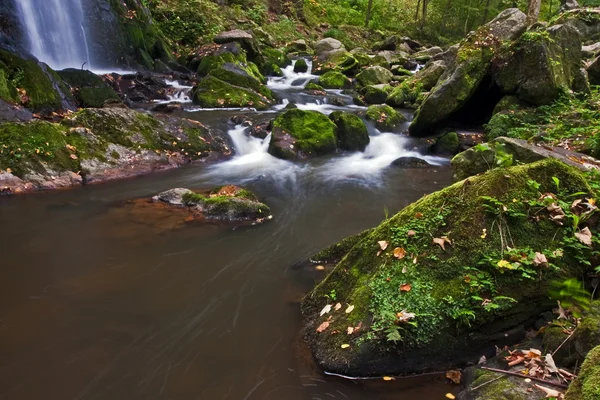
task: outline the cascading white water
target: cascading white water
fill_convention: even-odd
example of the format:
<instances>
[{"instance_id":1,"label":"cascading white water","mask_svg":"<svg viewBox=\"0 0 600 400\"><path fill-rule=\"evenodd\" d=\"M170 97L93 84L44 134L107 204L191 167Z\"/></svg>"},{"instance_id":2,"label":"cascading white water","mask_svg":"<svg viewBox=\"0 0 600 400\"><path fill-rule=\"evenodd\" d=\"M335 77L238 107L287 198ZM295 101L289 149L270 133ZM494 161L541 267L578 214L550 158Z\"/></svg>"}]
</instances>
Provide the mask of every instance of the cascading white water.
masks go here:
<instances>
[{"instance_id":1,"label":"cascading white water","mask_svg":"<svg viewBox=\"0 0 600 400\"><path fill-rule=\"evenodd\" d=\"M29 51L41 61L45 62L53 68L58 70L70 67L79 68L86 62L86 68L91 69L89 53L86 38L81 0L17 0L19 13L25 27L29 44Z\"/></svg>"},{"instance_id":2,"label":"cascading white water","mask_svg":"<svg viewBox=\"0 0 600 400\"><path fill-rule=\"evenodd\" d=\"M295 59L292 64L282 70L283 76L281 77L269 77L268 80L267 87L274 90L283 90L295 88L302 89L310 81L319 77L312 74L312 60L306 60L308 67L308 71L305 73L298 73L294 72L294 67L297 61Z\"/></svg>"}]
</instances>

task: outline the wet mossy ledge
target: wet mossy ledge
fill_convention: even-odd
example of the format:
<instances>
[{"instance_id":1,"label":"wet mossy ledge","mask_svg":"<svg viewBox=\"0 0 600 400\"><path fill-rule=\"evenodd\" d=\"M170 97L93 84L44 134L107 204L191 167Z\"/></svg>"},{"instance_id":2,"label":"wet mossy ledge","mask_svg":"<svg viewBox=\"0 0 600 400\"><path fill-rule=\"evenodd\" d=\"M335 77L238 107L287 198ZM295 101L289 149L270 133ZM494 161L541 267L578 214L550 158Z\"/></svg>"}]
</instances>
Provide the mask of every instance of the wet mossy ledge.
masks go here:
<instances>
[{"instance_id":1,"label":"wet mossy ledge","mask_svg":"<svg viewBox=\"0 0 600 400\"><path fill-rule=\"evenodd\" d=\"M155 116L120 107L99 109L95 108L83 109L66 117L58 124L35 119L26 123L8 122L0 124L0 191L5 194L19 193L67 187L124 178L148 173L157 170L172 168L196 161L215 159L228 156L231 152L224 134L209 129L196 121L160 115Z\"/></svg>"},{"instance_id":2,"label":"wet mossy ledge","mask_svg":"<svg viewBox=\"0 0 600 400\"><path fill-rule=\"evenodd\" d=\"M551 280L583 276L594 268L582 261L591 260L600 248L598 237L598 221L592 220L579 224L558 222L556 210L560 209L570 216L572 201L592 199L595 195L580 171L556 160L549 159L526 165L494 170L465 180L425 197L373 228L322 251L314 257L317 261L337 263L332 272L302 300L302 310L305 320L305 336L321 368L327 371L355 376L406 375L463 366L476 361L491 349L516 343L524 338L525 328L533 324L539 314L556 306L547 296ZM585 245L574 235L589 231L593 240Z\"/></svg>"},{"instance_id":3,"label":"wet mossy ledge","mask_svg":"<svg viewBox=\"0 0 600 400\"><path fill-rule=\"evenodd\" d=\"M260 224L273 219L270 208L265 204L259 201L255 194L244 188L231 185L216 188L206 193L200 193L184 188L177 188L160 193L152 198L153 203L162 204L184 211L187 215L186 221L195 221L209 220L241 224Z\"/></svg>"}]
</instances>

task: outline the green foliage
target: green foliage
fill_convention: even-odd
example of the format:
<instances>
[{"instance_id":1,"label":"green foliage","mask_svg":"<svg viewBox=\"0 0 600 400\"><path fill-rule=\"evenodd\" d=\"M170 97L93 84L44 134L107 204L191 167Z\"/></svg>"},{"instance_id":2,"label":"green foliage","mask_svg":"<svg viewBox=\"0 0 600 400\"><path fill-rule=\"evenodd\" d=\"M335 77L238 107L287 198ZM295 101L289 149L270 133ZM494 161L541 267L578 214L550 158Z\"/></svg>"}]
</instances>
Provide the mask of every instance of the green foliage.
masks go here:
<instances>
[{"instance_id":1,"label":"green foliage","mask_svg":"<svg viewBox=\"0 0 600 400\"><path fill-rule=\"evenodd\" d=\"M576 279L573 278L562 281L555 281L549 295L554 299L560 301L562 307L571 311L576 318L580 318L582 316L583 312L588 310L591 302L591 296L589 292L584 289L582 282Z\"/></svg>"}]
</instances>

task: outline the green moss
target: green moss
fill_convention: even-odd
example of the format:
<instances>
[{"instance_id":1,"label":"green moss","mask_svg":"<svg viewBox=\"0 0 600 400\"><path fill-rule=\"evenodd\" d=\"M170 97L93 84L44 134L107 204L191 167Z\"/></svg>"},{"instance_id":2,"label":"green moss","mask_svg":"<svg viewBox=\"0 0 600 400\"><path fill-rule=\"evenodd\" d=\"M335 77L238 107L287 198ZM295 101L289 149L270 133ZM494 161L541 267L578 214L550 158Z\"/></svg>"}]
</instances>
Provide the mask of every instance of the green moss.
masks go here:
<instances>
[{"instance_id":1,"label":"green moss","mask_svg":"<svg viewBox=\"0 0 600 400\"><path fill-rule=\"evenodd\" d=\"M311 90L322 91L326 90L324 88L313 81L311 81L305 86L305 90Z\"/></svg>"},{"instance_id":2,"label":"green moss","mask_svg":"<svg viewBox=\"0 0 600 400\"><path fill-rule=\"evenodd\" d=\"M329 89L342 89L350 87L350 82L347 77L343 74L339 72L335 71L330 71L319 77L318 84L324 88Z\"/></svg>"},{"instance_id":3,"label":"green moss","mask_svg":"<svg viewBox=\"0 0 600 400\"><path fill-rule=\"evenodd\" d=\"M459 151L460 147L460 140L458 134L455 132L451 132L444 135L437 140L435 144L435 152L439 154L455 154Z\"/></svg>"},{"instance_id":4,"label":"green moss","mask_svg":"<svg viewBox=\"0 0 600 400\"><path fill-rule=\"evenodd\" d=\"M282 133L286 133L292 136L296 141L296 148L308 155L314 155L325 154L336 150L336 138L335 134L336 126L329 118L320 112L312 111L305 111L297 109L292 109L280 115L274 120L273 125L274 130L278 130ZM274 143L272 139L270 150L272 152Z\"/></svg>"},{"instance_id":5,"label":"green moss","mask_svg":"<svg viewBox=\"0 0 600 400\"><path fill-rule=\"evenodd\" d=\"M406 121L405 117L397 111L391 107L387 105L371 105L367 110L366 116L367 120L373 121L375 125L379 130L386 131L392 131L396 129L402 123Z\"/></svg>"},{"instance_id":6,"label":"green moss","mask_svg":"<svg viewBox=\"0 0 600 400\"><path fill-rule=\"evenodd\" d=\"M365 87L361 92L361 93L364 98L365 103L370 104L381 104L385 103L389 95L393 90L392 86L387 85L382 87L370 86Z\"/></svg>"},{"instance_id":7,"label":"green moss","mask_svg":"<svg viewBox=\"0 0 600 400\"><path fill-rule=\"evenodd\" d=\"M8 78L4 70L0 66L0 99L10 102L16 101L16 92L13 86L9 85Z\"/></svg>"},{"instance_id":8,"label":"green moss","mask_svg":"<svg viewBox=\"0 0 600 400\"><path fill-rule=\"evenodd\" d=\"M337 126L336 134L338 147L345 150L352 151L363 151L369 143L370 141L367 128L362 119L355 115L350 113L339 111L331 113L330 118Z\"/></svg>"},{"instance_id":9,"label":"green moss","mask_svg":"<svg viewBox=\"0 0 600 400\"><path fill-rule=\"evenodd\" d=\"M413 108L419 95L423 90L423 88L418 82L413 79L408 79L393 89L386 99L386 103L392 106L398 107L402 107Z\"/></svg>"},{"instance_id":10,"label":"green moss","mask_svg":"<svg viewBox=\"0 0 600 400\"><path fill-rule=\"evenodd\" d=\"M201 61L198 67L197 72L200 76L204 76L210 73L212 70L217 68L226 63L230 63L238 65L245 65L247 62L245 52L241 51L238 55L234 55L233 53L229 52L224 52L219 54L211 55L204 56Z\"/></svg>"},{"instance_id":11,"label":"green moss","mask_svg":"<svg viewBox=\"0 0 600 400\"><path fill-rule=\"evenodd\" d=\"M600 398L600 345L589 352L579 374L577 379L571 384L565 396L565 400L595 400Z\"/></svg>"},{"instance_id":12,"label":"green moss","mask_svg":"<svg viewBox=\"0 0 600 400\"><path fill-rule=\"evenodd\" d=\"M382 67L378 66L375 66L364 69L363 71L356 75L356 79L360 86L365 86L381 84L385 84L389 83L392 79L393 75L390 71Z\"/></svg>"},{"instance_id":13,"label":"green moss","mask_svg":"<svg viewBox=\"0 0 600 400\"><path fill-rule=\"evenodd\" d=\"M273 100L274 96L273 92L265 86L263 84L259 79L260 78L264 79L257 70L253 69L257 67L253 64L254 68L246 70L240 68L233 64L224 64L210 71L209 75L235 86L251 89L264 96L268 99ZM258 74L258 78L254 74Z\"/></svg>"},{"instance_id":14,"label":"green moss","mask_svg":"<svg viewBox=\"0 0 600 400\"><path fill-rule=\"evenodd\" d=\"M511 247L533 249L549 255L561 245L561 239L572 235L569 227L560 227L542 217L539 222L527 217L529 199L539 199L540 193L555 190L552 176L569 185L560 190L563 196L578 192L590 193L590 189L580 171L554 160L546 160L533 164L494 171L453 185L423 198L348 244L353 247L343 256L332 273L303 299L303 313L315 321L315 328L320 324L319 311L324 305L323 296L335 287L339 301L353 305L358 300L365 305L353 311L353 318L358 318L371 328L361 333L362 340L375 340L376 351L403 352L418 348L422 357L435 356L453 346L469 346L459 338L479 329L491 329L493 321L524 321L537 316L544 305L550 281L559 277L578 276L584 273L576 252L566 251L562 258L551 260L557 267L535 272L534 279L524 278L519 270L500 270L496 261L485 261L490 254L500 254L502 238L510 231ZM353 347L340 354L338 339L330 335L315 334L310 336L320 360L334 363L340 356L346 360L360 358L360 349ZM497 219L487 211L481 196L488 196L521 211L526 217L505 217L501 239ZM416 313L416 326L396 324L396 314L403 311ZM330 330L345 329L349 322L345 314L335 314ZM470 299L474 293L495 303L498 307L488 309L479 301ZM445 236L451 241L444 250L431 239ZM397 260L392 254L397 246L407 251L406 257ZM389 242L386 251L381 252L379 241ZM533 179L541 186L536 190L528 183ZM496 322L493 329L509 329L510 325L499 326ZM514 299L518 303L504 302L502 296ZM398 287L409 283L410 289L403 291ZM365 290L370 291L365 303ZM399 335L390 337L395 332Z\"/></svg>"},{"instance_id":15,"label":"green moss","mask_svg":"<svg viewBox=\"0 0 600 400\"><path fill-rule=\"evenodd\" d=\"M206 76L197 86L194 91L193 98L194 103L206 108L248 107L256 108L258 110L266 110L270 105L269 99L249 89L244 88L232 85L217 78L212 76Z\"/></svg>"}]
</instances>

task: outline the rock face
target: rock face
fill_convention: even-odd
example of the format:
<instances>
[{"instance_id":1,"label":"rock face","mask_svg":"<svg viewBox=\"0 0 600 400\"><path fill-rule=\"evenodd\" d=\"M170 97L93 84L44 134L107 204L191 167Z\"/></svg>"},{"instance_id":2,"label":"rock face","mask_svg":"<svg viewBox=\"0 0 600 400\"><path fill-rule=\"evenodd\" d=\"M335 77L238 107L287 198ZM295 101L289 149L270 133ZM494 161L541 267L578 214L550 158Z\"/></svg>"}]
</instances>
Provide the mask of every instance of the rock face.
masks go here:
<instances>
[{"instance_id":1,"label":"rock face","mask_svg":"<svg viewBox=\"0 0 600 400\"><path fill-rule=\"evenodd\" d=\"M484 79L488 75L490 64L495 51L490 49L492 44L516 39L526 30L526 15L519 10L514 8L505 10L489 23L481 27L474 33L467 37L458 50L456 62L447 69L441 77L439 83L435 86L419 108L409 129L410 134L416 136L424 136L431 133L431 129L438 125L464 106L475 93Z\"/></svg>"},{"instance_id":2,"label":"rock face","mask_svg":"<svg viewBox=\"0 0 600 400\"><path fill-rule=\"evenodd\" d=\"M446 65L443 61L439 60L430 63L423 69L419 71L396 87L393 90L386 99L386 103L392 106L399 107L415 108L415 106L420 94L430 91L435 86L446 69Z\"/></svg>"},{"instance_id":3,"label":"rock face","mask_svg":"<svg viewBox=\"0 0 600 400\"><path fill-rule=\"evenodd\" d=\"M301 309L306 321L304 334L320 367L329 372L353 376L401 375L444 370L475 362L490 349L516 343L523 339L526 327L532 325L541 313L552 309L556 304L548 300L547 284L557 277L579 276L576 250L566 253L563 257L551 260L560 270L544 270L540 281L535 266L530 270L536 278L524 278L518 269L502 268L515 253L524 262L531 262L536 251L551 254L558 242L549 243L547 238L556 235L557 241L573 236L573 227L551 223L551 214L543 208L538 220L525 217L507 218L506 227L511 233L515 249L530 248L532 255L522 255L520 250L498 250L503 248L501 235L490 228L498 216L487 210L485 196L506 205L511 212L528 214L531 201L540 197L540 193L556 193L555 176L561 183L561 200L579 192L590 194L591 189L579 171L556 160L545 160L533 164L492 171L459 183L422 198L374 228L347 239L315 256L322 262L339 260L332 272L303 299ZM492 291L480 285L483 275L495 280ZM469 309L473 313L465 319L454 313L453 305L461 305L455 310ZM495 304L492 308L471 299L474 294ZM531 179L540 184L539 190L530 186ZM335 302L324 295L336 292ZM336 308L336 301L344 306L340 309Z\"/></svg>"},{"instance_id":4,"label":"rock face","mask_svg":"<svg viewBox=\"0 0 600 400\"><path fill-rule=\"evenodd\" d=\"M569 25L578 30L582 41L586 42L590 40L598 39L598 34L600 34L600 10L597 8L578 8L576 9L568 10L559 17L556 22L558 24L564 24Z\"/></svg>"},{"instance_id":5,"label":"rock face","mask_svg":"<svg viewBox=\"0 0 600 400\"><path fill-rule=\"evenodd\" d=\"M139 175L162 169L173 168L193 161L231 154L223 134L211 131L198 122L166 116L152 116L124 108L104 108L100 109L84 109L71 115L59 124L36 120L25 123L5 123L0 125L0 142L6 145L8 150L0 155L0 170L7 171L3 179L3 191L15 193L106 181Z\"/></svg>"},{"instance_id":6,"label":"rock face","mask_svg":"<svg viewBox=\"0 0 600 400\"><path fill-rule=\"evenodd\" d=\"M389 70L379 66L373 66L366 69L356 75L356 79L358 83L362 86L376 85L381 84L387 84L392 80L393 76Z\"/></svg>"},{"instance_id":7,"label":"rock face","mask_svg":"<svg viewBox=\"0 0 600 400\"><path fill-rule=\"evenodd\" d=\"M330 118L335 124L337 128L336 133L337 144L340 149L351 151L364 151L370 140L367 128L364 122L357 116L346 112L336 111L331 114Z\"/></svg>"},{"instance_id":8,"label":"rock face","mask_svg":"<svg viewBox=\"0 0 600 400\"><path fill-rule=\"evenodd\" d=\"M389 132L396 130L400 125L406 121L406 117L391 107L386 105L372 105L367 109L366 116L367 120L372 121L379 130Z\"/></svg>"},{"instance_id":9,"label":"rock face","mask_svg":"<svg viewBox=\"0 0 600 400\"><path fill-rule=\"evenodd\" d=\"M503 94L514 94L521 100L534 105L549 104L561 94L571 89L579 71L581 62L581 42L575 29L567 25L555 25L543 31L528 31L505 53L498 56L492 67L493 78Z\"/></svg>"},{"instance_id":10,"label":"rock face","mask_svg":"<svg viewBox=\"0 0 600 400\"><path fill-rule=\"evenodd\" d=\"M196 193L188 189L182 188L173 189L160 193L153 197L153 201L163 203L183 209L190 214L192 219L202 220L204 219L221 221L235 223L249 223L258 224L266 221L272 219L271 211L268 206L260 202L254 194L246 189L236 186L230 185L215 189L206 194Z\"/></svg>"},{"instance_id":11,"label":"rock face","mask_svg":"<svg viewBox=\"0 0 600 400\"><path fill-rule=\"evenodd\" d=\"M321 113L316 111L305 111L297 109L292 109L280 115L274 120L271 141L269 147L269 153L279 158L286 159L305 159L309 157L335 152L336 148L336 135L335 137L336 126L328 117Z\"/></svg>"},{"instance_id":12,"label":"rock face","mask_svg":"<svg viewBox=\"0 0 600 400\"><path fill-rule=\"evenodd\" d=\"M56 73L71 87L71 91L74 95L80 107L101 108L106 101L118 102L122 102L116 92L105 82L98 76L91 71L72 69L65 69Z\"/></svg>"},{"instance_id":13,"label":"rock face","mask_svg":"<svg viewBox=\"0 0 600 400\"><path fill-rule=\"evenodd\" d=\"M581 369L577 379L571 384L565 396L565 400L591 400L600 398L600 345L590 351Z\"/></svg>"},{"instance_id":14,"label":"rock face","mask_svg":"<svg viewBox=\"0 0 600 400\"><path fill-rule=\"evenodd\" d=\"M434 46L435 47L428 48L420 51L412 55L412 56L416 61L423 62L429 61L431 58L443 52L443 51L440 47Z\"/></svg>"},{"instance_id":15,"label":"rock face","mask_svg":"<svg viewBox=\"0 0 600 400\"><path fill-rule=\"evenodd\" d=\"M453 158L451 163L454 171L454 179L461 180L474 175L480 174L497 165L497 153L501 148L502 153L509 155L514 163L515 162L526 164L549 158L557 159L576 168L584 170L588 170L585 161L589 157L583 154L565 150L560 148L556 148L550 149L546 146L542 147L530 144L526 140L503 137L498 137L490 142L483 151L476 148L472 148L460 153ZM580 160L579 162L573 160Z\"/></svg>"},{"instance_id":16,"label":"rock face","mask_svg":"<svg viewBox=\"0 0 600 400\"><path fill-rule=\"evenodd\" d=\"M294 72L299 73L304 73L308 72L308 65L305 59L298 59L294 65Z\"/></svg>"}]
</instances>

